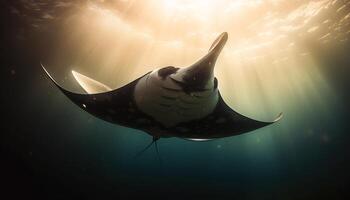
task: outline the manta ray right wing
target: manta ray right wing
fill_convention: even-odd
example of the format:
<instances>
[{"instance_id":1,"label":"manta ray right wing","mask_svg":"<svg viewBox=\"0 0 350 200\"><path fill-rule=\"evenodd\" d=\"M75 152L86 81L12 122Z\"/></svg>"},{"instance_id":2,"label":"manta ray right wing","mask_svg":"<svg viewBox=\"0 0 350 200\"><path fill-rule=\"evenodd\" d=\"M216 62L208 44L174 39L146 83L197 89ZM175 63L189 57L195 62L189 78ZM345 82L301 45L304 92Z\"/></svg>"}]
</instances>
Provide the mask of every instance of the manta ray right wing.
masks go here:
<instances>
[{"instance_id":1,"label":"manta ray right wing","mask_svg":"<svg viewBox=\"0 0 350 200\"><path fill-rule=\"evenodd\" d=\"M216 127L218 131L217 130L217 135L228 136L236 135L258 129L274 123L278 121L283 117L283 113L281 113L272 121L261 121L253 119L250 118L239 113L235 111L226 104L223 99L220 93L219 94L219 101L217 106L213 114L216 120L215 121Z\"/></svg>"},{"instance_id":2,"label":"manta ray right wing","mask_svg":"<svg viewBox=\"0 0 350 200\"><path fill-rule=\"evenodd\" d=\"M227 105L219 93L219 100L216 107L213 112L209 115L202 119L196 120L189 122L180 124L176 127L174 129L181 132L178 136L186 139L191 138L188 140L195 141L205 141L209 139L213 139L232 136L237 135L257 129L274 123L278 121L283 117L282 113L274 120L269 122L265 122L252 119L236 112Z\"/></svg>"}]
</instances>

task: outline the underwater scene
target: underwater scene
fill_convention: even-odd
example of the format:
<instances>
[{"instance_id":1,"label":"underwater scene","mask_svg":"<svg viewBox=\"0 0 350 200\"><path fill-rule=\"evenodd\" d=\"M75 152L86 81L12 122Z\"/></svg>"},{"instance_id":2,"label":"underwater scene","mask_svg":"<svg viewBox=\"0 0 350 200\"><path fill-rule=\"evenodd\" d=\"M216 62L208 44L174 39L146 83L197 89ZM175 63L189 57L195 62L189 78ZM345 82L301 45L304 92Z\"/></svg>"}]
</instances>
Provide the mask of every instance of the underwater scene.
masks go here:
<instances>
[{"instance_id":1,"label":"underwater scene","mask_svg":"<svg viewBox=\"0 0 350 200\"><path fill-rule=\"evenodd\" d=\"M0 178L4 184L0 190L3 197L38 199L233 199L242 200L346 199L350 174L349 120L350 114L350 1L344 0L130 0L83 0L69 1L20 0L1 2L2 46L3 103L4 117L0 143L2 156ZM57 84L74 93L89 93L76 76L87 77L102 83L112 90L122 87L151 71L171 66L181 69L190 66L208 53L220 40L215 40L221 33L228 33L227 41L216 61L213 73L217 80L216 85L224 102L235 112L252 119L265 122L273 121L282 112L284 117L272 124L240 134L200 141L194 141L182 136L161 137L153 144L151 132L107 122L83 110L87 105L77 106L51 81L41 66L46 69ZM201 125L215 130L220 133L219 121L205 120ZM171 114L161 111L155 119L157 123Z\"/></svg>"}]
</instances>

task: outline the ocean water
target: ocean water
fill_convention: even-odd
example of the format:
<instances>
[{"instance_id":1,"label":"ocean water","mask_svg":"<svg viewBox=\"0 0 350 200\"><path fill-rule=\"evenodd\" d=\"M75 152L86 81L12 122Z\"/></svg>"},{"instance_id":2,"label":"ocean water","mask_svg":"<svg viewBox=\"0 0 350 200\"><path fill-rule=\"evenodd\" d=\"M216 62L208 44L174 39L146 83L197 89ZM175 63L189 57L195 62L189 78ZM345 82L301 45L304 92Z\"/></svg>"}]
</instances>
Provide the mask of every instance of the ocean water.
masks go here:
<instances>
[{"instance_id":1,"label":"ocean water","mask_svg":"<svg viewBox=\"0 0 350 200\"><path fill-rule=\"evenodd\" d=\"M174 199L346 199L349 162L349 96L350 4L346 1L297 1L290 3L283 1L276 5L268 1L245 8L245 13L235 16L229 15L215 26L208 22L209 29L197 18L189 16L195 25L189 25L180 18L173 22L179 30L175 31L161 22L153 21L152 14L137 15L145 5L133 5L119 17L112 14L127 6L119 1L112 3L107 1L75 2L54 1L50 3L38 1L12 1L5 3L1 21L4 25L5 50L3 66L5 86L3 95L5 115L4 128L1 141L3 156L1 175L6 182L3 194L50 199L128 199L139 198ZM215 72L219 80L219 88L225 101L235 110L254 119L271 120L280 112L284 113L283 119L277 123L242 135L205 142L193 142L178 138L165 138L158 141L161 163L153 146L139 157L133 157L151 142L152 138L144 132L108 123L94 117L80 109L71 102L46 78L39 64L44 63L55 78L67 88L76 91L80 89L69 72L73 69L116 88L125 84L152 69L168 65L185 66L193 62L206 52L216 34L222 31L229 32L229 41L218 60ZM230 21L245 16L253 16L240 23ZM184 33L189 27L198 29L190 33ZM179 7L181 11L191 8ZM154 6L151 2L145 9ZM112 21L102 21L112 17ZM262 14L253 14L260 10ZM212 27L214 32L207 32Z\"/></svg>"}]
</instances>

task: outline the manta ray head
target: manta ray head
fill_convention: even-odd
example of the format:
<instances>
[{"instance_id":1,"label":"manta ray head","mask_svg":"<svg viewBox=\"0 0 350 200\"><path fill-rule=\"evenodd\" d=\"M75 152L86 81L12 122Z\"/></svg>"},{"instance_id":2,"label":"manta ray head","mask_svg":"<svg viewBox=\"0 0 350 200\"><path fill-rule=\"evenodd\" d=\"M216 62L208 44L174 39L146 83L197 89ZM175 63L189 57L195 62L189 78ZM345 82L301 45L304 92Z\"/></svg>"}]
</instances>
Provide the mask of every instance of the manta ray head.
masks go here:
<instances>
[{"instance_id":1,"label":"manta ray head","mask_svg":"<svg viewBox=\"0 0 350 200\"><path fill-rule=\"evenodd\" d=\"M140 80L136 85L134 95L136 104L141 111L147 114L166 127L172 127L177 125L182 122L186 122L197 119L200 119L210 114L216 107L219 97L217 87L217 81L214 75L214 67L217 59L228 38L228 34L224 32L216 39L206 55L196 62L188 67L178 68L170 66L155 70Z\"/></svg>"}]
</instances>

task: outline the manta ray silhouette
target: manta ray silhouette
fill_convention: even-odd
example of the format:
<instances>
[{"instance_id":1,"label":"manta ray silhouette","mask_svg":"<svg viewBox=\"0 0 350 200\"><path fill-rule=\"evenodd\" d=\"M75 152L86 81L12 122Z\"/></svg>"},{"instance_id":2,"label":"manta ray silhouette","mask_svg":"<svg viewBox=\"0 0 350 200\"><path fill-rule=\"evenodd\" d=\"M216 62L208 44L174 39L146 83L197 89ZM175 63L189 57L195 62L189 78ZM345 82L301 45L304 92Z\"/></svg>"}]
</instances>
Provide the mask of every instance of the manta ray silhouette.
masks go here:
<instances>
[{"instance_id":1,"label":"manta ray silhouette","mask_svg":"<svg viewBox=\"0 0 350 200\"><path fill-rule=\"evenodd\" d=\"M80 94L69 91L60 86L50 75L44 67L42 66L48 76L59 89L72 101L81 108L91 114L99 118L109 122L128 127L141 130L153 136L153 142L160 138L175 137L187 139L194 141L204 141L219 138L232 136L248 132L271 124L282 118L282 112L274 121L266 122L251 119L236 112L229 107L223 100L218 90L218 81L214 76L214 69L215 63L228 38L228 34L224 32L216 39L205 56L189 67L179 68L170 66L154 70L120 88L113 90L101 83L76 72L72 71L74 77L87 94Z\"/></svg>"}]
</instances>

